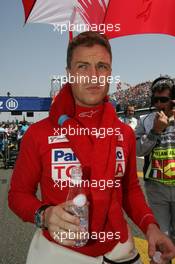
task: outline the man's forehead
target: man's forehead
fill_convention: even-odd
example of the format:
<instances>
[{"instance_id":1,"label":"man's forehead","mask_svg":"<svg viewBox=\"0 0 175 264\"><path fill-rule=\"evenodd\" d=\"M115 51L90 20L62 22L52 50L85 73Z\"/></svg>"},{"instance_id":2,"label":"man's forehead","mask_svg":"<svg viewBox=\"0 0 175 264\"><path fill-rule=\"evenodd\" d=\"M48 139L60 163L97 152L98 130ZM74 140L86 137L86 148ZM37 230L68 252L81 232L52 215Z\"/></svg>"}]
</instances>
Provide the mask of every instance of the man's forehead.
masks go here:
<instances>
[{"instance_id":1,"label":"man's forehead","mask_svg":"<svg viewBox=\"0 0 175 264\"><path fill-rule=\"evenodd\" d=\"M81 61L88 61L94 59L100 59L102 61L106 61L106 59L109 63L111 61L109 52L107 50L104 46L98 45L97 44L89 47L83 46L79 46L74 49L73 53L72 60Z\"/></svg>"},{"instance_id":2,"label":"man's forehead","mask_svg":"<svg viewBox=\"0 0 175 264\"><path fill-rule=\"evenodd\" d=\"M156 92L153 94L157 95L155 94L170 94L170 90L169 89L165 89L161 91L156 90L158 91L154 91Z\"/></svg>"}]
</instances>

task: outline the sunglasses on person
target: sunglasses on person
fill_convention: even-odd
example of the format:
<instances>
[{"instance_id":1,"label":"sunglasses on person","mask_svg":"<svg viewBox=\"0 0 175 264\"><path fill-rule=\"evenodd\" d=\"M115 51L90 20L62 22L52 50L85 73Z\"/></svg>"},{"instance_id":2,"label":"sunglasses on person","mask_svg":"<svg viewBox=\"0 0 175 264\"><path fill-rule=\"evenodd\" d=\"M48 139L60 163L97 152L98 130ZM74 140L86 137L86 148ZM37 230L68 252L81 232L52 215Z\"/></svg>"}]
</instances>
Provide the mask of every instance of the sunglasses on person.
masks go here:
<instances>
[{"instance_id":1,"label":"sunglasses on person","mask_svg":"<svg viewBox=\"0 0 175 264\"><path fill-rule=\"evenodd\" d=\"M166 103L170 101L172 99L170 97L162 96L154 96L153 99L153 103L158 103L160 101L162 103Z\"/></svg>"}]
</instances>

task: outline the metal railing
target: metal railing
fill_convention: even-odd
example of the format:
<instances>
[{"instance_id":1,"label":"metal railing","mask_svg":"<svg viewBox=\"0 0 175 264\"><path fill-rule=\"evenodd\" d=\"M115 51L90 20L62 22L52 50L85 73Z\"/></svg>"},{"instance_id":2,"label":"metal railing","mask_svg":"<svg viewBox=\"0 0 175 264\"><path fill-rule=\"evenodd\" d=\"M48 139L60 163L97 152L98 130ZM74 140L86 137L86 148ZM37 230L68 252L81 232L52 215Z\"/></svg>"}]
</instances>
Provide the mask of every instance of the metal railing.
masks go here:
<instances>
[{"instance_id":1,"label":"metal railing","mask_svg":"<svg viewBox=\"0 0 175 264\"><path fill-rule=\"evenodd\" d=\"M142 115L148 114L149 113L155 111L155 107L151 107L147 108L135 109L135 117L138 118ZM117 115L120 117L124 116L124 111L121 111L117 112Z\"/></svg>"}]
</instances>

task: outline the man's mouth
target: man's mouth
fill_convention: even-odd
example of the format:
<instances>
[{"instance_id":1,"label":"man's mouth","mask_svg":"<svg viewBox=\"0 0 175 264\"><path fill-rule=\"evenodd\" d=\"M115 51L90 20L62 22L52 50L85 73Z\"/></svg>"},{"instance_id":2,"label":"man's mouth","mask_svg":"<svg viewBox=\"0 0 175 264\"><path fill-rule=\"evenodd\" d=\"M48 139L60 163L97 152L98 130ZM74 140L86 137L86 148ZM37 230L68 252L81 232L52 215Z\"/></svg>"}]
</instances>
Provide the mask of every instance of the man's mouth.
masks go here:
<instances>
[{"instance_id":1,"label":"man's mouth","mask_svg":"<svg viewBox=\"0 0 175 264\"><path fill-rule=\"evenodd\" d=\"M99 90L102 88L99 86L90 86L86 88L88 91L92 91L95 90L93 91Z\"/></svg>"}]
</instances>

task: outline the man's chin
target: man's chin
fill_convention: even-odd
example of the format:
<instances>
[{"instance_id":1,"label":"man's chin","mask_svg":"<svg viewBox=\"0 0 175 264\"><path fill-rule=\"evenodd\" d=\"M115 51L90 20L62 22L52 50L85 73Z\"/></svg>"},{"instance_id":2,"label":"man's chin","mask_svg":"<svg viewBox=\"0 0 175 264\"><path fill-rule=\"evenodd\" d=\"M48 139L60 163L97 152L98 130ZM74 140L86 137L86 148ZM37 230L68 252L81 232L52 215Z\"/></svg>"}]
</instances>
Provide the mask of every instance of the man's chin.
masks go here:
<instances>
[{"instance_id":1,"label":"man's chin","mask_svg":"<svg viewBox=\"0 0 175 264\"><path fill-rule=\"evenodd\" d=\"M93 100L89 100L85 102L87 106L91 107L96 106L97 106L103 103L103 99L97 99L99 100L95 99L97 100L91 99Z\"/></svg>"}]
</instances>

